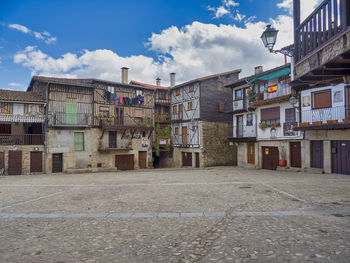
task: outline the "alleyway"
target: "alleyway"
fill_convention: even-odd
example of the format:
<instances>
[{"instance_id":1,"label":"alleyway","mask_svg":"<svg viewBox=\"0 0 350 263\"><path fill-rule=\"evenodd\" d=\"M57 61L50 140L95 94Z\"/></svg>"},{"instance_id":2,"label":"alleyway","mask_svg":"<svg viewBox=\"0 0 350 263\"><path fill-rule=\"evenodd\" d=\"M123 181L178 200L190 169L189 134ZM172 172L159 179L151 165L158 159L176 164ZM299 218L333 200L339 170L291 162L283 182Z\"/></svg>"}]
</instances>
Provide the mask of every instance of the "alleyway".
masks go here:
<instances>
[{"instance_id":1,"label":"alleyway","mask_svg":"<svg viewBox=\"0 0 350 263\"><path fill-rule=\"evenodd\" d=\"M0 262L172 262L347 262L350 257L350 177L343 175L328 175L280 172L223 167L198 170L150 170L113 173L40 175L36 176L14 176L0 177Z\"/></svg>"}]
</instances>

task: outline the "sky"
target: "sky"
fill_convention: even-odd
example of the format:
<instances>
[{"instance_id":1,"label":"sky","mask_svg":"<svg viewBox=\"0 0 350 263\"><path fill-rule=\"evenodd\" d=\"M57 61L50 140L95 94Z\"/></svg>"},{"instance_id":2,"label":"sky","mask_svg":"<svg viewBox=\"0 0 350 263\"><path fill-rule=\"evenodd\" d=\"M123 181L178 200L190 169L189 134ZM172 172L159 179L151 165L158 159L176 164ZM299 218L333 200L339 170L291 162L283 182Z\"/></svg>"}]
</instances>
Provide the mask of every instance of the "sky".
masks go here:
<instances>
[{"instance_id":1,"label":"sky","mask_svg":"<svg viewBox=\"0 0 350 263\"><path fill-rule=\"evenodd\" d=\"M268 23L279 31L275 50L293 43L292 0L141 0L126 1L118 0L55 0L0 0L0 89L26 90L33 75L72 78L95 78L121 82L121 67L129 67L129 81L134 80L154 84L157 77L162 79L161 85L169 86L169 73L176 72L176 84L207 75L238 69L242 69L241 77L252 74L255 66L262 65L265 70L284 64L284 56L269 53L263 46L260 37ZM321 0L301 0L301 19L305 18Z\"/></svg>"}]
</instances>

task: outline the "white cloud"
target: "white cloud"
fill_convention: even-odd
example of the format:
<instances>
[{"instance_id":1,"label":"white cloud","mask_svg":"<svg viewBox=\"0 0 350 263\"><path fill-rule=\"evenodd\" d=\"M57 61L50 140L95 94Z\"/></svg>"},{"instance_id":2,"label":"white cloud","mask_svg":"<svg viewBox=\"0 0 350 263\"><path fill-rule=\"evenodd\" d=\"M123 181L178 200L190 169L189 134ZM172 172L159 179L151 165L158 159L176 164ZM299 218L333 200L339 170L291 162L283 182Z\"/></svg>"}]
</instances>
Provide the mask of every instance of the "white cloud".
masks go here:
<instances>
[{"instance_id":1,"label":"white cloud","mask_svg":"<svg viewBox=\"0 0 350 263\"><path fill-rule=\"evenodd\" d=\"M8 84L10 87L15 87L20 88L24 87L24 85L20 83L14 82L12 82Z\"/></svg>"},{"instance_id":2,"label":"white cloud","mask_svg":"<svg viewBox=\"0 0 350 263\"><path fill-rule=\"evenodd\" d=\"M30 29L25 26L18 24L9 24L8 27L23 32L23 33L33 35L36 39L41 40L43 40L46 44L50 44L56 42L57 38L55 37L51 37L51 35L49 32L45 31L41 33L39 32L34 31Z\"/></svg>"},{"instance_id":3,"label":"white cloud","mask_svg":"<svg viewBox=\"0 0 350 263\"><path fill-rule=\"evenodd\" d=\"M97 78L115 81L120 81L120 68L124 66L129 67L130 79L153 83L156 77L163 79L163 84L166 85L170 72L177 72L177 83L207 75L242 68L243 70L241 76L252 74L255 66L262 65L267 69L282 65L284 61L283 55L270 54L264 47L259 37L266 27L267 22L243 20L243 25L217 25L194 22L181 28L174 26L165 29L158 33L153 33L146 44L149 51L156 53L156 58L138 55L123 57L108 49L85 50L76 54L72 53L67 53L55 58L43 52L36 47L30 46L14 55L14 62L30 69L32 74L61 77L84 78ZM275 49L279 49L293 43L293 18L289 15L281 15L269 21L272 26L280 31ZM226 0L225 4L237 6L236 2Z\"/></svg>"},{"instance_id":4,"label":"white cloud","mask_svg":"<svg viewBox=\"0 0 350 263\"><path fill-rule=\"evenodd\" d=\"M26 27L22 25L16 24L9 24L9 28L15 29L22 32L26 34L28 34L32 31Z\"/></svg>"},{"instance_id":5,"label":"white cloud","mask_svg":"<svg viewBox=\"0 0 350 263\"><path fill-rule=\"evenodd\" d=\"M321 1L322 0L302 0L301 3L300 13L301 19L301 23L309 14L313 13L312 12L315 8ZM278 6L276 7L283 9L289 13L289 15L292 15L293 13L293 0L284 0L276 5Z\"/></svg>"}]
</instances>

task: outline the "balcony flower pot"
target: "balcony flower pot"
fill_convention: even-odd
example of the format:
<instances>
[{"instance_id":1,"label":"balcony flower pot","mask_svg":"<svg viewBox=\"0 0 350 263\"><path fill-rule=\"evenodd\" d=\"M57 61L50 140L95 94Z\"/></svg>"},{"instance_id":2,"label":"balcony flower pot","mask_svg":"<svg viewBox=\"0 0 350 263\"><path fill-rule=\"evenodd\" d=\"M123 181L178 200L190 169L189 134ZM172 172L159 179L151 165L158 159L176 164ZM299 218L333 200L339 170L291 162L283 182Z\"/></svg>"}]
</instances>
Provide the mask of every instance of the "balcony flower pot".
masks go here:
<instances>
[{"instance_id":1,"label":"balcony flower pot","mask_svg":"<svg viewBox=\"0 0 350 263\"><path fill-rule=\"evenodd\" d=\"M266 123L260 123L259 126L260 129L264 130L269 127Z\"/></svg>"},{"instance_id":2,"label":"balcony flower pot","mask_svg":"<svg viewBox=\"0 0 350 263\"><path fill-rule=\"evenodd\" d=\"M317 122L312 122L312 125L322 125L322 121L315 121Z\"/></svg>"},{"instance_id":3,"label":"balcony flower pot","mask_svg":"<svg viewBox=\"0 0 350 263\"><path fill-rule=\"evenodd\" d=\"M349 123L350 122L350 118L345 118L344 117L343 122Z\"/></svg>"},{"instance_id":4,"label":"balcony flower pot","mask_svg":"<svg viewBox=\"0 0 350 263\"><path fill-rule=\"evenodd\" d=\"M327 120L327 124L337 124L338 122L338 120Z\"/></svg>"},{"instance_id":5,"label":"balcony flower pot","mask_svg":"<svg viewBox=\"0 0 350 263\"><path fill-rule=\"evenodd\" d=\"M279 166L281 167L285 167L287 162L285 161L287 160L279 160Z\"/></svg>"},{"instance_id":6,"label":"balcony flower pot","mask_svg":"<svg viewBox=\"0 0 350 263\"><path fill-rule=\"evenodd\" d=\"M300 124L301 127L305 127L310 125L310 123L308 122L304 122Z\"/></svg>"}]
</instances>

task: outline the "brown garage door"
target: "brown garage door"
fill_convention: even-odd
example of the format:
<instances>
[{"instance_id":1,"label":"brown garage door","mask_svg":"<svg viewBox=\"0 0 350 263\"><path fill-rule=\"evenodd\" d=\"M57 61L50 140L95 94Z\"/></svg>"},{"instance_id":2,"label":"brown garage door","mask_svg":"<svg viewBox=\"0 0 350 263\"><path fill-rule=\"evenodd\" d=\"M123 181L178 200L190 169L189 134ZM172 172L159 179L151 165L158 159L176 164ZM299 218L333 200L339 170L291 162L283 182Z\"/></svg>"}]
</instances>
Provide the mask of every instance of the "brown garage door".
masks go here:
<instances>
[{"instance_id":1,"label":"brown garage door","mask_svg":"<svg viewBox=\"0 0 350 263\"><path fill-rule=\"evenodd\" d=\"M334 173L345 174L349 174L350 176L350 141L332 141L331 145L332 149L332 172Z\"/></svg>"},{"instance_id":2,"label":"brown garage door","mask_svg":"<svg viewBox=\"0 0 350 263\"><path fill-rule=\"evenodd\" d=\"M147 168L146 160L147 152L145 151L139 151L139 168Z\"/></svg>"},{"instance_id":3,"label":"brown garage door","mask_svg":"<svg viewBox=\"0 0 350 263\"><path fill-rule=\"evenodd\" d=\"M30 172L33 173L38 172L42 172L42 152L30 152Z\"/></svg>"},{"instance_id":4,"label":"brown garage door","mask_svg":"<svg viewBox=\"0 0 350 263\"><path fill-rule=\"evenodd\" d=\"M192 153L184 152L182 152L182 166L187 167L192 167Z\"/></svg>"},{"instance_id":5,"label":"brown garage door","mask_svg":"<svg viewBox=\"0 0 350 263\"><path fill-rule=\"evenodd\" d=\"M262 151L263 159L262 167L263 169L276 170L278 165L279 157L279 152L278 147L262 147Z\"/></svg>"},{"instance_id":6,"label":"brown garage door","mask_svg":"<svg viewBox=\"0 0 350 263\"><path fill-rule=\"evenodd\" d=\"M61 153L55 153L57 154L52 154L52 172L54 173L58 173L63 171L63 154Z\"/></svg>"},{"instance_id":7,"label":"brown garage door","mask_svg":"<svg viewBox=\"0 0 350 263\"><path fill-rule=\"evenodd\" d=\"M18 175L22 174L22 151L9 151L8 170L8 175Z\"/></svg>"},{"instance_id":8,"label":"brown garage door","mask_svg":"<svg viewBox=\"0 0 350 263\"><path fill-rule=\"evenodd\" d=\"M116 155L115 158L115 167L116 167L121 170L133 170L134 168L134 155Z\"/></svg>"},{"instance_id":9,"label":"brown garage door","mask_svg":"<svg viewBox=\"0 0 350 263\"><path fill-rule=\"evenodd\" d=\"M300 142L291 142L290 145L291 163L291 167L301 168L301 146Z\"/></svg>"}]
</instances>

